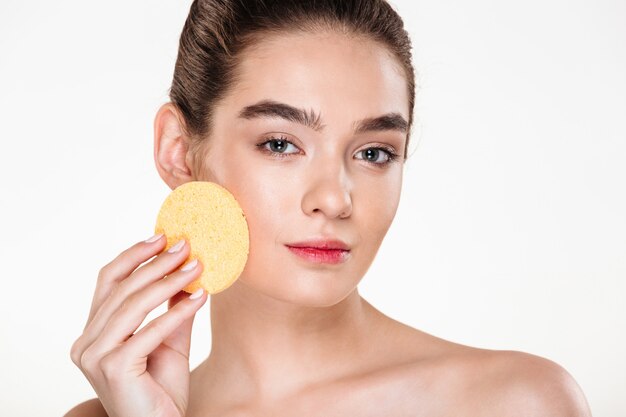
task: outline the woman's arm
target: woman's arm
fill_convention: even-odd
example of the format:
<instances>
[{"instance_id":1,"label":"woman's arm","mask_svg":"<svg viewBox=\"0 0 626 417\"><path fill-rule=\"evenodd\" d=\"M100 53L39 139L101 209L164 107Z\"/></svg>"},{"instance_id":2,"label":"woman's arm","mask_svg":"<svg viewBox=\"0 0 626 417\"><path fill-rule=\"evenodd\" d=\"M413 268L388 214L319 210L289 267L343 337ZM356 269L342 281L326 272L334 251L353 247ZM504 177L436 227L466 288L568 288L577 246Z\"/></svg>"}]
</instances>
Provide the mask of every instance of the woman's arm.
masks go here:
<instances>
[{"instance_id":1,"label":"woman's arm","mask_svg":"<svg viewBox=\"0 0 626 417\"><path fill-rule=\"evenodd\" d=\"M94 398L79 404L66 413L63 417L108 417L108 416L102 404L98 398Z\"/></svg>"}]
</instances>

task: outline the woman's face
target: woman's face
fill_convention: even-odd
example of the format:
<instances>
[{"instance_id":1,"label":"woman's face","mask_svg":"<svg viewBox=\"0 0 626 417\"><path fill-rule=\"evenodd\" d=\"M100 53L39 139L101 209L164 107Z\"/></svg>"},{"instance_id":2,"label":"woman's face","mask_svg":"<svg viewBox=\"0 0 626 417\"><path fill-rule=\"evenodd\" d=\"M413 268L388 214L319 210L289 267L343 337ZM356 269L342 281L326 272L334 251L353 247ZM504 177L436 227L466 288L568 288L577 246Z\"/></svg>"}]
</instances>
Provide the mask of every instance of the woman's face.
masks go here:
<instances>
[{"instance_id":1,"label":"woman's face","mask_svg":"<svg viewBox=\"0 0 626 417\"><path fill-rule=\"evenodd\" d=\"M250 252L246 266L237 282L276 299L307 306L330 306L340 301L352 292L370 266L396 213L402 184L403 158L409 109L406 81L399 67L384 48L370 41L351 39L335 33L309 35L297 34L265 39L252 50L247 51L240 67L240 83L215 109L213 130L208 151L202 158L203 171L195 173L198 179L216 182L229 190L240 204L246 216L250 233ZM347 259L340 264L312 263L292 253L285 244L319 238L340 239L351 248ZM250 107L262 102L271 102L304 110L307 115L301 124L292 112L268 107ZM370 125L370 130L355 132L356 121L391 114L400 116ZM390 155L374 148L391 148L399 156L386 164Z\"/></svg>"}]
</instances>

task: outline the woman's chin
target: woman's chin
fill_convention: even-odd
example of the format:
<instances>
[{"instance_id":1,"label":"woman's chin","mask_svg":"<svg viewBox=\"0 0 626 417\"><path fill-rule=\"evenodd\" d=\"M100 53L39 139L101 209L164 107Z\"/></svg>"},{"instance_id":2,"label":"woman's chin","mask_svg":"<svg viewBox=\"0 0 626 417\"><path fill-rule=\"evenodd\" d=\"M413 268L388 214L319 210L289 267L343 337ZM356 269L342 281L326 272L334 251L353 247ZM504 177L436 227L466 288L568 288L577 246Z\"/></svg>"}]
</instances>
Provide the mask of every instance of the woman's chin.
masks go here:
<instances>
[{"instance_id":1,"label":"woman's chin","mask_svg":"<svg viewBox=\"0 0 626 417\"><path fill-rule=\"evenodd\" d=\"M242 276L236 282L241 286L245 286L246 291L251 290L263 296L285 303L291 304L296 306L314 308L324 308L333 306L341 302L355 290L355 286L347 287L345 285L339 285L335 282L326 282L318 277L310 277L302 276L297 279L290 282L284 282L274 281L270 283L249 280Z\"/></svg>"}]
</instances>

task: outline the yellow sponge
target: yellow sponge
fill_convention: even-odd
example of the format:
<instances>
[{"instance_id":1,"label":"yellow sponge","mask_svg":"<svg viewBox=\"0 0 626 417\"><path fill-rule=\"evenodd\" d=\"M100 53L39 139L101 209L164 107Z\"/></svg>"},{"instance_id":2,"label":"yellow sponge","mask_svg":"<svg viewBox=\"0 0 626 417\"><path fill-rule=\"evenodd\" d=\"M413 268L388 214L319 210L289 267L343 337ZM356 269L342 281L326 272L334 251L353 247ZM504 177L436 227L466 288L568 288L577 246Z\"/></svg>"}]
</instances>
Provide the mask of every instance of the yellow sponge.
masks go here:
<instances>
[{"instance_id":1,"label":"yellow sponge","mask_svg":"<svg viewBox=\"0 0 626 417\"><path fill-rule=\"evenodd\" d=\"M190 294L202 286L210 295L224 290L234 283L245 267L249 251L249 231L243 210L230 192L216 183L205 181L192 181L179 186L169 194L159 211L154 233L164 233L167 239L166 250L181 239L185 238L190 246L190 254L187 260L197 259L203 264L203 270L199 278L182 289Z\"/></svg>"}]
</instances>

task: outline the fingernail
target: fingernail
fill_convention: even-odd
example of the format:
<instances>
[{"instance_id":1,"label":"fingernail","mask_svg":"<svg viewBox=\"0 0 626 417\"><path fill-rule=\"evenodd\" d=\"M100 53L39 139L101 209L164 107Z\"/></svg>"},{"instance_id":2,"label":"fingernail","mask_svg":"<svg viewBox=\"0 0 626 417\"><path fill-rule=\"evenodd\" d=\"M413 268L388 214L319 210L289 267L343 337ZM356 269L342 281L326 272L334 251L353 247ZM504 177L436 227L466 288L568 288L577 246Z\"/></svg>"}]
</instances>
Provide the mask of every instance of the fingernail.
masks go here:
<instances>
[{"instance_id":1,"label":"fingernail","mask_svg":"<svg viewBox=\"0 0 626 417\"><path fill-rule=\"evenodd\" d=\"M156 234L148 239L143 242L149 243L152 243L160 239L163 235L162 233L160 234Z\"/></svg>"},{"instance_id":2,"label":"fingernail","mask_svg":"<svg viewBox=\"0 0 626 417\"><path fill-rule=\"evenodd\" d=\"M194 259L194 260L188 263L181 268L181 271L189 271L195 268L198 262L197 259Z\"/></svg>"},{"instance_id":3,"label":"fingernail","mask_svg":"<svg viewBox=\"0 0 626 417\"><path fill-rule=\"evenodd\" d=\"M174 253L179 251L184 245L186 240L182 239L173 246L168 250L168 253Z\"/></svg>"},{"instance_id":4,"label":"fingernail","mask_svg":"<svg viewBox=\"0 0 626 417\"><path fill-rule=\"evenodd\" d=\"M204 291L204 289L202 288L197 289L194 293L189 296L189 299L195 299L199 298L203 295Z\"/></svg>"}]
</instances>

